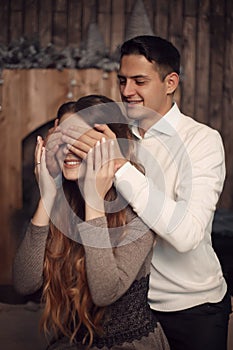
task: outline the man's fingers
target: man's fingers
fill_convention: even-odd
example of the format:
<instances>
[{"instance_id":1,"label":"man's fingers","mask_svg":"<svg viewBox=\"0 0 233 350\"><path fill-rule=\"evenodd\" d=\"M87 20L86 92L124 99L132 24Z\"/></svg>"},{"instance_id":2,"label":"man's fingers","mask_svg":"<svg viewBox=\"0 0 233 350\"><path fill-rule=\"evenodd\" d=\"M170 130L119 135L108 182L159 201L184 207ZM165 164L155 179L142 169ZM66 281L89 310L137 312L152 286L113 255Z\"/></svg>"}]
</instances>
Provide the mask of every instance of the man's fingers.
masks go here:
<instances>
[{"instance_id":1,"label":"man's fingers","mask_svg":"<svg viewBox=\"0 0 233 350\"><path fill-rule=\"evenodd\" d=\"M114 139L116 138L116 136L112 130L107 126L109 125L103 124L95 124L95 129L96 129L105 135L107 138Z\"/></svg>"},{"instance_id":2,"label":"man's fingers","mask_svg":"<svg viewBox=\"0 0 233 350\"><path fill-rule=\"evenodd\" d=\"M103 135L103 133L96 130L92 128L93 129L88 130L85 134L87 136L90 138L91 138L98 141L98 140L100 141L102 139ZM82 137L84 136L83 134Z\"/></svg>"},{"instance_id":3,"label":"man's fingers","mask_svg":"<svg viewBox=\"0 0 233 350\"><path fill-rule=\"evenodd\" d=\"M91 148L86 152L84 152L84 151L80 149L75 147L75 146L69 144L68 143L66 148L65 148L63 152L65 156L69 151L70 151L77 156L84 160L86 159L88 153L91 149Z\"/></svg>"},{"instance_id":4,"label":"man's fingers","mask_svg":"<svg viewBox=\"0 0 233 350\"><path fill-rule=\"evenodd\" d=\"M101 140L101 139L103 136L103 134L102 133L97 131L92 128L89 128L88 131L85 127L85 130L80 127L80 128L78 131L73 129L69 129L65 130L62 131L63 135L63 140L67 138L68 137L71 139L75 140L79 140L85 143L92 145L92 146L95 145L96 141Z\"/></svg>"},{"instance_id":5,"label":"man's fingers","mask_svg":"<svg viewBox=\"0 0 233 350\"><path fill-rule=\"evenodd\" d=\"M63 144L62 137L62 133L60 131L56 131L56 129L54 132L49 135L48 134L46 140L45 145L47 150L52 150L56 145L60 146L59 145Z\"/></svg>"}]
</instances>

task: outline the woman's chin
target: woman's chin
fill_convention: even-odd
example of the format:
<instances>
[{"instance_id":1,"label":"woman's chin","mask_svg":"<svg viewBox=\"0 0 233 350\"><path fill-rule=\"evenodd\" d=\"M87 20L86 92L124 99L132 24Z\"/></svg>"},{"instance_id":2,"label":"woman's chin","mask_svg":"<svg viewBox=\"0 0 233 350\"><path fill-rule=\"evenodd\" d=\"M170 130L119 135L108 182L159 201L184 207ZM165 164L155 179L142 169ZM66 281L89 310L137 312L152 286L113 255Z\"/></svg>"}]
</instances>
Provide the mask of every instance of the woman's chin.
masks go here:
<instances>
[{"instance_id":1,"label":"woman's chin","mask_svg":"<svg viewBox=\"0 0 233 350\"><path fill-rule=\"evenodd\" d=\"M78 172L63 172L63 175L66 180L73 181L77 181L79 178L78 174L76 173Z\"/></svg>"}]
</instances>

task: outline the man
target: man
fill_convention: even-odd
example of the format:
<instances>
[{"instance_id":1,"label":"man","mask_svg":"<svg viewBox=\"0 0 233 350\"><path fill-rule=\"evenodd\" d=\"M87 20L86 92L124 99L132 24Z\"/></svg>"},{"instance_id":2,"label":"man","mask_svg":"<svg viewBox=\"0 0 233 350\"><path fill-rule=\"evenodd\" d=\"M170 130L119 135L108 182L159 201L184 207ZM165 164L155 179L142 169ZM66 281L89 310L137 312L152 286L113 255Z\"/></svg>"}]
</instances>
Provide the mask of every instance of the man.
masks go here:
<instances>
[{"instance_id":1,"label":"man","mask_svg":"<svg viewBox=\"0 0 233 350\"><path fill-rule=\"evenodd\" d=\"M118 75L122 100L127 103L129 108L135 104L150 108L162 116L161 120L153 125L147 124L148 120L138 117L138 130L134 131L142 146L151 150L154 144L153 155L162 168L165 181L164 197L160 201L162 189L156 185L156 173L150 172L151 183L127 162L117 173L115 183L118 190L130 203L136 212L158 235L152 262L149 301L167 336L172 350L226 349L228 318L230 311L230 302L220 265L211 245L211 234L212 222L217 202L221 193L225 177L224 154L222 142L218 132L183 115L173 101L173 96L179 81L180 55L176 48L166 40L151 36L140 36L122 44L120 69ZM171 162L167 162L167 153L162 150L158 139L163 140L163 149L166 144L170 145ZM134 186L133 197L126 185L133 182ZM180 153L173 151L178 142ZM178 166L171 166L174 159ZM162 202L163 208L158 207ZM162 119L166 123L161 125ZM167 128L167 123L171 128Z\"/></svg>"},{"instance_id":2,"label":"man","mask_svg":"<svg viewBox=\"0 0 233 350\"><path fill-rule=\"evenodd\" d=\"M179 82L180 55L176 48L168 41L156 36L139 36L122 44L120 67L118 75L121 97L126 106L129 118L135 120L132 129L138 144L138 158L145 169L145 176L126 160L118 161L118 169L115 175L115 187L131 205L136 213L156 234L156 243L152 260L149 297L150 304L163 328L168 339L172 350L222 350L226 349L228 320L230 311L230 300L220 264L212 247L211 240L212 222L217 203L223 187L225 175L224 151L221 138L218 132L182 114L173 99ZM82 143L72 145L73 152L77 146L82 152L88 143L83 136ZM107 133L107 126L97 126L98 131ZM68 142L65 136L62 141Z\"/></svg>"}]
</instances>

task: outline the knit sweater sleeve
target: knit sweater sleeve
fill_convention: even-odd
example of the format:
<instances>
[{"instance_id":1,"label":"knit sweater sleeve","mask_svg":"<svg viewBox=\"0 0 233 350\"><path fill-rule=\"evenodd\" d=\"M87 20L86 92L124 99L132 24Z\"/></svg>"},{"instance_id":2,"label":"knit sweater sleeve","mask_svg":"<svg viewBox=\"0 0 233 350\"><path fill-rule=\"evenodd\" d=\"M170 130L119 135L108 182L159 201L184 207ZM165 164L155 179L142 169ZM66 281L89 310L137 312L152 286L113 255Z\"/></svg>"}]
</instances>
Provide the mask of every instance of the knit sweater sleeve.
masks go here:
<instances>
[{"instance_id":1,"label":"knit sweater sleeve","mask_svg":"<svg viewBox=\"0 0 233 350\"><path fill-rule=\"evenodd\" d=\"M23 240L20 245L16 253L13 264L13 283L16 290L21 294L26 295L31 294L39 290L43 283L43 267L46 241L48 234L49 226L36 226L30 222Z\"/></svg>"},{"instance_id":2,"label":"knit sweater sleeve","mask_svg":"<svg viewBox=\"0 0 233 350\"><path fill-rule=\"evenodd\" d=\"M83 223L79 225L80 234L84 244L86 264L86 269L89 288L92 296L93 301L96 305L101 306L110 305L122 296L129 288L137 276L142 266L148 258L150 259L153 247L154 239L154 233L148 230L148 227L142 222L140 218L136 217L126 227L127 231L124 239L116 247L112 246L111 235L107 227L107 223L105 218L100 218Z\"/></svg>"}]
</instances>

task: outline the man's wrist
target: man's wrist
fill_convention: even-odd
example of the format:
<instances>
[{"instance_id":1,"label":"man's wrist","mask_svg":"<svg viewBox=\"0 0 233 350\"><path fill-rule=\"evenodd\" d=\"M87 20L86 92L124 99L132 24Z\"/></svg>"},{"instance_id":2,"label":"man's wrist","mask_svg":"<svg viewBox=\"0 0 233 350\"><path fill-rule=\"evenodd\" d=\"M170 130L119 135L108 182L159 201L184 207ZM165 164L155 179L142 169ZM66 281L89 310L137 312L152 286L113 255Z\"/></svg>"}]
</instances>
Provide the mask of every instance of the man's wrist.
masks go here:
<instances>
[{"instance_id":1,"label":"man's wrist","mask_svg":"<svg viewBox=\"0 0 233 350\"><path fill-rule=\"evenodd\" d=\"M129 161L126 159L122 159L124 158L116 160L115 165L115 173L123 166Z\"/></svg>"}]
</instances>

